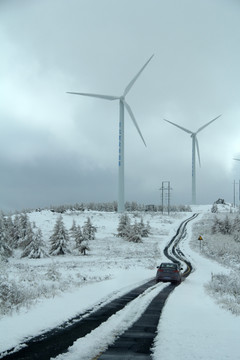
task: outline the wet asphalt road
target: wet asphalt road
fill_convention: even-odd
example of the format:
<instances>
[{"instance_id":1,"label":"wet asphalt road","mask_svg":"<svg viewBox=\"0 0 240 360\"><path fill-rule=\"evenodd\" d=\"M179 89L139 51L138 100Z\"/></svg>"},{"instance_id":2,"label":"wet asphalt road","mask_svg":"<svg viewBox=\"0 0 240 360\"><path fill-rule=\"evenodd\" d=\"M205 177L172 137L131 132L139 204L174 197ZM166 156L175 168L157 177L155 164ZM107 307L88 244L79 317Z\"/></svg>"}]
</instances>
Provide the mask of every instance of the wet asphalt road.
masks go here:
<instances>
[{"instance_id":1,"label":"wet asphalt road","mask_svg":"<svg viewBox=\"0 0 240 360\"><path fill-rule=\"evenodd\" d=\"M141 360L151 360L150 350L157 332L157 329L162 310L169 295L174 289L177 285L167 285L164 289L160 291L158 295L154 298L147 308L142 316L121 336L116 340L114 344L110 346L106 352L95 359L104 360Z\"/></svg>"}]
</instances>

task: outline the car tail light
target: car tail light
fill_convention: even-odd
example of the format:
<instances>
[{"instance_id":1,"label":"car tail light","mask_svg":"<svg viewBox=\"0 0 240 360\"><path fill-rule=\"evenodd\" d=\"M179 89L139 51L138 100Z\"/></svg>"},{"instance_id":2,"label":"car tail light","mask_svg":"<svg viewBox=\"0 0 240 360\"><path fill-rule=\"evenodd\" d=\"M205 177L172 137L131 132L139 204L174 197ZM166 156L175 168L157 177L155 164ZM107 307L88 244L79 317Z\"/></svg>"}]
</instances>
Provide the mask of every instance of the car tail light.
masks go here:
<instances>
[{"instance_id":1,"label":"car tail light","mask_svg":"<svg viewBox=\"0 0 240 360\"><path fill-rule=\"evenodd\" d=\"M179 270L174 270L174 273L179 273Z\"/></svg>"},{"instance_id":2,"label":"car tail light","mask_svg":"<svg viewBox=\"0 0 240 360\"><path fill-rule=\"evenodd\" d=\"M163 269L158 269L158 272L163 272Z\"/></svg>"}]
</instances>

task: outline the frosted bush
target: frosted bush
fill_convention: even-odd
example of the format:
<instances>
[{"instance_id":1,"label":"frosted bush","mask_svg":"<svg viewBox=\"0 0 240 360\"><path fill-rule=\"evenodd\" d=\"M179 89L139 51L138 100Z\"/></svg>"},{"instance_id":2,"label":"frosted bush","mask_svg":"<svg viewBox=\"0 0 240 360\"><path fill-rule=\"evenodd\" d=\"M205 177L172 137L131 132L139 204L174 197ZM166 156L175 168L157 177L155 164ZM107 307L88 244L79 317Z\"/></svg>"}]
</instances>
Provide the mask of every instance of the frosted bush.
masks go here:
<instances>
[{"instance_id":1,"label":"frosted bush","mask_svg":"<svg viewBox=\"0 0 240 360\"><path fill-rule=\"evenodd\" d=\"M234 315L240 315L240 271L231 271L230 275L220 274L213 274L210 282L206 286L207 291L213 296L217 298L218 303L224 308L231 311Z\"/></svg>"},{"instance_id":2,"label":"frosted bush","mask_svg":"<svg viewBox=\"0 0 240 360\"><path fill-rule=\"evenodd\" d=\"M7 271L5 266L1 266L0 271L0 314L5 314L11 312L15 309L18 309L21 304L26 300L26 295L23 288L19 286L19 284L14 280L9 278Z\"/></svg>"},{"instance_id":3,"label":"frosted bush","mask_svg":"<svg viewBox=\"0 0 240 360\"><path fill-rule=\"evenodd\" d=\"M234 214L228 214L228 217L224 214L218 214L217 217L213 215L207 219L203 219L194 225L193 230L193 239L191 244L197 251L199 248L197 239L200 234L203 237L201 253L233 269L229 275L223 274L213 274L211 281L205 286L210 295L217 299L218 303L223 307L236 315L240 315L240 266L239 268L240 254L239 229L240 226L239 217Z\"/></svg>"}]
</instances>

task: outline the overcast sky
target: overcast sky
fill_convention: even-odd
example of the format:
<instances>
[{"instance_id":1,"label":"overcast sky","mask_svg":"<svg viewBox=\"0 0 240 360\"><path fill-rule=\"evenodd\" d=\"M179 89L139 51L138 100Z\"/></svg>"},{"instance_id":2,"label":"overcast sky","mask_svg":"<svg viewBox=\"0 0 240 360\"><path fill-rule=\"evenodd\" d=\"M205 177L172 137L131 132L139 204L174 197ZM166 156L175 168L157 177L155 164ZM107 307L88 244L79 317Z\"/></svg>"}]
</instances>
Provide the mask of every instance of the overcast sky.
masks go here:
<instances>
[{"instance_id":1,"label":"overcast sky","mask_svg":"<svg viewBox=\"0 0 240 360\"><path fill-rule=\"evenodd\" d=\"M192 145L190 135L163 121L163 117L194 132L219 114L223 115L198 135L201 157L201 168L197 165L197 203L202 204L211 203L220 197L233 202L233 181L240 179L240 162L233 161L232 157L240 157L240 0L40 0L0 0L0 41L1 45L0 72L0 210L11 210L90 201L103 202L117 200L118 158L118 133L119 103L65 94L67 91L88 92L115 95L121 95L126 86L153 53L153 58L132 88L126 99L131 107L147 145L143 144L129 116L125 113L125 200L149 204L162 202L159 189L163 181L171 181L171 200L172 204L191 204L191 177Z\"/></svg>"}]
</instances>

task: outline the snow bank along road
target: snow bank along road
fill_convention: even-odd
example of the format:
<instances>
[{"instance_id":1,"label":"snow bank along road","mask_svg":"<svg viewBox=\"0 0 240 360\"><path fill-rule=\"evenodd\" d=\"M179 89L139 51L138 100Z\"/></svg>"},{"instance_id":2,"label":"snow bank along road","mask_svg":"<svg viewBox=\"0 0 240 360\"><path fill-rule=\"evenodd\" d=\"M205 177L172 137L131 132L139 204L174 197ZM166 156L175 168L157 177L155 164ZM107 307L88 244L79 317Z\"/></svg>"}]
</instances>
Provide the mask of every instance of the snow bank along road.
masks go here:
<instances>
[{"instance_id":1,"label":"snow bank along road","mask_svg":"<svg viewBox=\"0 0 240 360\"><path fill-rule=\"evenodd\" d=\"M151 359L150 351L155 335L162 309L168 296L174 289L176 285L156 284L154 278L144 284L103 306L100 305L98 310L90 310L86 313L80 315L60 327L29 340L15 349L11 349L3 354L0 354L0 359L17 360L30 360L35 359L42 360L46 360L57 356L57 359L90 359L88 354L82 354L74 355L74 348L79 341L84 341L86 336L91 337L90 342L93 342L99 338L99 332L107 334L106 328L111 329L108 337L101 341L99 347L100 353L91 358L103 360L111 359L116 360L129 359ZM192 269L191 264L185 257L179 247L180 240L185 237L187 223L195 218L199 214L194 214L193 216L183 221L179 227L175 236L173 237L164 250L165 256L173 262L177 262L186 267L184 271L184 277L188 276ZM121 311L121 326L117 321L117 316ZM126 316L126 321L122 321ZM114 323L116 323L114 331ZM76 345L72 345L75 341Z\"/></svg>"}]
</instances>

